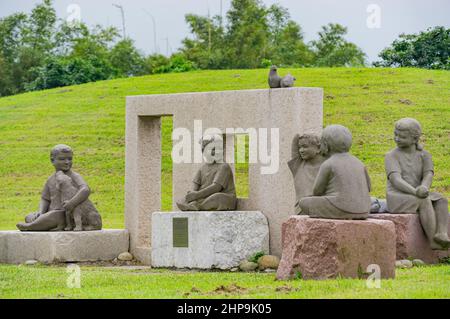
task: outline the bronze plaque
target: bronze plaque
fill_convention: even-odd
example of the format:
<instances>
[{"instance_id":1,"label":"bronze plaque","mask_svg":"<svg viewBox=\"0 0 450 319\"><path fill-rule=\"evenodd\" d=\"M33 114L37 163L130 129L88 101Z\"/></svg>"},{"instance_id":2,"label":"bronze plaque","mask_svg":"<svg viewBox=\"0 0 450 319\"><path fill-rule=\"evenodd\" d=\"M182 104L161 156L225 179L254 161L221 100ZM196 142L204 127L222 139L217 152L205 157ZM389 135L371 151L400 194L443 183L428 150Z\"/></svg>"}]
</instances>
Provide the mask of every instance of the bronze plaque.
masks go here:
<instances>
[{"instance_id":1,"label":"bronze plaque","mask_svg":"<svg viewBox=\"0 0 450 319\"><path fill-rule=\"evenodd\" d=\"M189 247L188 242L189 238L188 233L188 218L173 218L173 247L181 248L185 248Z\"/></svg>"}]
</instances>

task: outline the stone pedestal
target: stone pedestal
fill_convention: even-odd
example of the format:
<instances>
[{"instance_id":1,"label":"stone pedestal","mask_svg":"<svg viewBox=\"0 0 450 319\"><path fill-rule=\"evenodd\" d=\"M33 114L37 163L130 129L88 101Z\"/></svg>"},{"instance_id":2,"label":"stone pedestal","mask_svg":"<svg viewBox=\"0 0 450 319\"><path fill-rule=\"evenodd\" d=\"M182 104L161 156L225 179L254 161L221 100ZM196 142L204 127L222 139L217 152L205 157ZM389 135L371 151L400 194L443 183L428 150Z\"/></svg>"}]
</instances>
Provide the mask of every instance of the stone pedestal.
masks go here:
<instances>
[{"instance_id":1,"label":"stone pedestal","mask_svg":"<svg viewBox=\"0 0 450 319\"><path fill-rule=\"evenodd\" d=\"M241 261L260 251L269 252L269 231L267 219L260 211L231 211L203 212L156 212L152 214L152 267L168 267L210 269L214 268L227 269L238 266Z\"/></svg>"},{"instance_id":2,"label":"stone pedestal","mask_svg":"<svg viewBox=\"0 0 450 319\"><path fill-rule=\"evenodd\" d=\"M396 255L398 260L411 258L414 259L420 259L427 263L439 263L440 258L449 257L450 255L450 250L444 251L440 251L432 250L420 223L420 219L418 214L371 214L370 218L381 220L388 220L394 222L396 231ZM450 222L449 224L449 235L450 233Z\"/></svg>"},{"instance_id":3,"label":"stone pedestal","mask_svg":"<svg viewBox=\"0 0 450 319\"><path fill-rule=\"evenodd\" d=\"M354 278L362 278L367 277L366 271L368 266L374 264L379 266L381 278L395 278L395 228L394 223L384 220L338 220L309 218L308 216L292 216L283 224L282 229L283 250L282 257L277 273L277 278L281 280L290 279L299 272L303 279L325 279L340 276Z\"/></svg>"},{"instance_id":4,"label":"stone pedestal","mask_svg":"<svg viewBox=\"0 0 450 319\"><path fill-rule=\"evenodd\" d=\"M36 260L43 263L66 262L104 261L113 260L121 253L129 250L129 235L127 230L119 230L107 229L98 231L68 232L31 232L9 231L0 231L0 263L17 264L22 263L28 260Z\"/></svg>"}]
</instances>

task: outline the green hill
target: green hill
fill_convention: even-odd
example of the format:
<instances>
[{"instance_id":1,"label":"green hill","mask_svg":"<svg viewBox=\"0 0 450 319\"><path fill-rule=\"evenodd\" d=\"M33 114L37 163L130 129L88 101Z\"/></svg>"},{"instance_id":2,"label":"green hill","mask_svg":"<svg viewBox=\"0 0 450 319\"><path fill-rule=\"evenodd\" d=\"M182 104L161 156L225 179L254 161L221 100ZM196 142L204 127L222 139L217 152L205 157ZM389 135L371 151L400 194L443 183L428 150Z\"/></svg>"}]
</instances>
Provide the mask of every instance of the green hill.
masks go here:
<instances>
[{"instance_id":1,"label":"green hill","mask_svg":"<svg viewBox=\"0 0 450 319\"><path fill-rule=\"evenodd\" d=\"M107 81L24 94L0 99L0 229L14 229L17 222L23 219L25 213L37 210L42 186L53 170L49 160L49 151L54 144L63 143L71 145L75 151L74 169L83 175L93 190L91 197L102 214L105 228L123 228L124 188L124 160L125 96L132 95L266 88L267 70L229 70L225 71L200 71L177 74L158 75ZM450 196L450 73L446 71L432 71L416 69L375 69L319 68L315 69L289 69L297 79L296 86L324 87L324 125L338 123L349 127L353 133L354 139L353 153L367 165L373 182L373 196L385 197L384 154L395 145L392 140L394 122L401 117L415 117L422 123L424 132L423 141L427 149L433 154L436 172L434 190ZM165 142L163 151L165 158L163 165L164 185L164 207L170 207L170 152L170 122L165 121L163 133Z\"/></svg>"}]
</instances>

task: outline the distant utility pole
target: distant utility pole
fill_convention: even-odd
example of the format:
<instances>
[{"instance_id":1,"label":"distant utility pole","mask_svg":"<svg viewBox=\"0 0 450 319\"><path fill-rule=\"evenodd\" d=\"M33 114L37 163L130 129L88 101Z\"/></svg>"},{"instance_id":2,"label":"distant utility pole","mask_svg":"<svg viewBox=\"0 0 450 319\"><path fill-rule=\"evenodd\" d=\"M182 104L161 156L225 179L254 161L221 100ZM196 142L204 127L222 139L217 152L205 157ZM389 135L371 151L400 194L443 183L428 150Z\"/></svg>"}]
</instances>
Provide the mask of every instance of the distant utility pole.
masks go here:
<instances>
[{"instance_id":1,"label":"distant utility pole","mask_svg":"<svg viewBox=\"0 0 450 319\"><path fill-rule=\"evenodd\" d=\"M212 38L211 29L211 21L210 14L209 3L207 0L207 4L208 20L208 53L210 56L211 52L211 42Z\"/></svg>"},{"instance_id":2,"label":"distant utility pole","mask_svg":"<svg viewBox=\"0 0 450 319\"><path fill-rule=\"evenodd\" d=\"M164 38L161 40L166 41L166 50L167 56L170 56L169 51L170 50L169 39L168 37Z\"/></svg>"},{"instance_id":3,"label":"distant utility pole","mask_svg":"<svg viewBox=\"0 0 450 319\"><path fill-rule=\"evenodd\" d=\"M154 41L154 51L156 55L158 53L157 42L156 24L154 17L147 11L148 10L143 9L144 12L148 15L149 15L152 20L153 25Z\"/></svg>"},{"instance_id":4,"label":"distant utility pole","mask_svg":"<svg viewBox=\"0 0 450 319\"><path fill-rule=\"evenodd\" d=\"M220 22L222 28L223 18L223 0L220 0Z\"/></svg>"},{"instance_id":5,"label":"distant utility pole","mask_svg":"<svg viewBox=\"0 0 450 319\"><path fill-rule=\"evenodd\" d=\"M112 5L117 8L121 11L122 21L123 38L124 39L126 39L126 35L125 20L125 16L123 7L121 5L113 4Z\"/></svg>"}]
</instances>

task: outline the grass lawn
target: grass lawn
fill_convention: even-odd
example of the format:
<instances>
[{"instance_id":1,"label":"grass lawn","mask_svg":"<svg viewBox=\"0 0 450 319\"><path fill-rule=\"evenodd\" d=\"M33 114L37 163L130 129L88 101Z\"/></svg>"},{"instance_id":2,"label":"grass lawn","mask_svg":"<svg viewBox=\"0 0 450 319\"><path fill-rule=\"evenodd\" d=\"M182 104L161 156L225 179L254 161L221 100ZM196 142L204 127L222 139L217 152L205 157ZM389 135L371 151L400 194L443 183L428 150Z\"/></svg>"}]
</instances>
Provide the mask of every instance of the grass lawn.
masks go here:
<instances>
[{"instance_id":1,"label":"grass lawn","mask_svg":"<svg viewBox=\"0 0 450 319\"><path fill-rule=\"evenodd\" d=\"M0 98L0 230L9 230L29 212L37 210L42 186L54 170L49 161L49 151L55 144L64 143L72 146L75 151L74 170L83 175L93 191L91 197L102 215L105 228L124 228L124 220L125 96L132 95L266 88L267 70L229 70L225 71L200 71L178 74L158 75L106 81ZM62 266L24 266L0 265L0 298L432 298L450 298L450 264L398 270L396 280L383 280L380 289L367 289L365 280L342 279L322 281L302 281L280 282L274 280L275 275L263 273L191 272L151 269L138 270L82 266L81 289L66 288L67 272ZM422 123L424 132L423 143L433 155L436 172L433 189L450 197L450 73L446 71L434 71L415 69L377 69L315 68L289 70L297 79L296 86L324 87L324 124L341 124L349 127L354 137L352 152L366 164L372 179L373 196L384 197L385 189L384 154L394 146L392 139L394 122L401 117L415 117ZM167 118L163 121L162 208L168 211L171 207L171 120ZM249 185L243 173L245 165L237 165L238 193L245 193Z\"/></svg>"},{"instance_id":2,"label":"grass lawn","mask_svg":"<svg viewBox=\"0 0 450 319\"><path fill-rule=\"evenodd\" d=\"M343 298L450 298L450 265L445 265L397 270L396 280L381 280L381 288L368 288L365 280L343 279L316 281L311 280L275 281L275 275L263 273L198 272L186 272L157 269L142 269L138 270L81 267L81 288L68 288L66 283L68 276L65 267L49 266L24 266L2 265L0 269L0 299L13 298L154 298L158 299L203 298L314 298L322 299Z\"/></svg>"}]
</instances>

